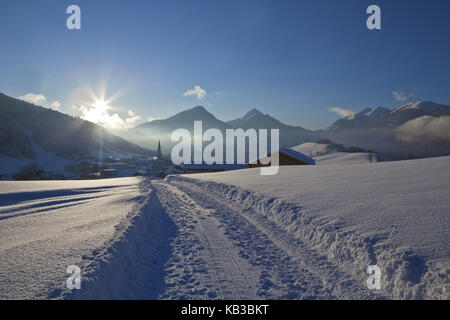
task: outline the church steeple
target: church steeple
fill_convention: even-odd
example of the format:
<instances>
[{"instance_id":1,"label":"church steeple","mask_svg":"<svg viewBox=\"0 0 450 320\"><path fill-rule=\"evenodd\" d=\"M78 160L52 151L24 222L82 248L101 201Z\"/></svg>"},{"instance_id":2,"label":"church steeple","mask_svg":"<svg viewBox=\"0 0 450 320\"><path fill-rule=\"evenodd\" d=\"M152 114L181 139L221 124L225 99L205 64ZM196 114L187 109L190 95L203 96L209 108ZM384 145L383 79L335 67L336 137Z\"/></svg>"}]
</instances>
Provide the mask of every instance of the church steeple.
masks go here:
<instances>
[{"instance_id":1,"label":"church steeple","mask_svg":"<svg viewBox=\"0 0 450 320\"><path fill-rule=\"evenodd\" d=\"M156 156L158 160L162 159L162 155L160 141L159 139L158 144L157 154Z\"/></svg>"}]
</instances>

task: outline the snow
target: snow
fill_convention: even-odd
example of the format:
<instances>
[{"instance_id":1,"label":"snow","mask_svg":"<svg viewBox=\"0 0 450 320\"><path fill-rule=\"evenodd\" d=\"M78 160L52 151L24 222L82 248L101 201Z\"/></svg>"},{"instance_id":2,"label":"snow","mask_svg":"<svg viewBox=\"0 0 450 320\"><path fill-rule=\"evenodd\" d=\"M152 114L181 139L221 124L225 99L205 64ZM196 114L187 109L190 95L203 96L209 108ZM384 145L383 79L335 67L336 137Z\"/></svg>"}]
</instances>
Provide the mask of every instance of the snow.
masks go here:
<instances>
[{"instance_id":1,"label":"snow","mask_svg":"<svg viewBox=\"0 0 450 320\"><path fill-rule=\"evenodd\" d=\"M243 210L247 207L255 208L270 221L297 239L301 239L324 254L327 260L335 263L353 278L363 282L368 265L377 264L383 271L383 286L380 295L391 298L449 298L450 249L448 245L450 238L450 157L345 166L339 165L317 166L283 166L276 176L261 176L256 168L224 173L197 174L186 177L169 177L174 181L180 180L185 184L192 184L217 197L221 197L233 202Z\"/></svg>"},{"instance_id":2,"label":"snow","mask_svg":"<svg viewBox=\"0 0 450 320\"><path fill-rule=\"evenodd\" d=\"M315 157L318 155L327 153L329 152L328 148L327 150L328 144L322 144L318 143L308 142L309 143L304 143L297 146L290 148L296 151L302 153L305 155Z\"/></svg>"},{"instance_id":3,"label":"snow","mask_svg":"<svg viewBox=\"0 0 450 320\"><path fill-rule=\"evenodd\" d=\"M23 167L32 163L36 163L45 171L50 171L54 173L64 174L64 167L67 165L75 165L77 162L73 159L66 158L55 155L53 152L47 152L35 144L34 145L34 150L36 157L35 159L17 159L2 155L0 155L0 162L2 165L0 169L0 174L5 176L3 179L7 178L12 180L12 175L17 172Z\"/></svg>"},{"instance_id":4,"label":"snow","mask_svg":"<svg viewBox=\"0 0 450 320\"><path fill-rule=\"evenodd\" d=\"M344 165L340 163L321 166L284 166L276 176L261 176L258 168L206 174L174 175L162 180L131 178L73 181L0 181L0 298L31 299L387 299L449 299L450 249L448 245L450 238L450 157L380 163ZM378 265L382 271L381 290L369 290L366 286L368 265ZM81 270L81 290L71 290L66 287L68 265L78 265Z\"/></svg>"},{"instance_id":5,"label":"snow","mask_svg":"<svg viewBox=\"0 0 450 320\"><path fill-rule=\"evenodd\" d=\"M344 119L349 120L355 120L356 116L356 113L352 113L349 115L344 117Z\"/></svg>"},{"instance_id":6,"label":"snow","mask_svg":"<svg viewBox=\"0 0 450 320\"><path fill-rule=\"evenodd\" d=\"M437 104L429 101L416 101L414 102L408 103L399 107L395 109L391 112L392 114L401 111L405 110L410 109L422 110L426 112L432 112L437 111L446 106L444 105Z\"/></svg>"},{"instance_id":7,"label":"snow","mask_svg":"<svg viewBox=\"0 0 450 320\"><path fill-rule=\"evenodd\" d=\"M353 153L343 152L339 152L332 149L333 147L327 144L314 143L310 142L290 148L296 151L300 152L308 156L312 154L312 158L316 161L316 165L327 165L331 164L336 165L344 165L365 164L370 162L369 157L369 153L361 152ZM373 155L373 161L376 162L376 155Z\"/></svg>"},{"instance_id":8,"label":"snow","mask_svg":"<svg viewBox=\"0 0 450 320\"><path fill-rule=\"evenodd\" d=\"M128 219L127 215L132 211L141 194L138 178L119 178L117 179L82 181L42 181L20 182L4 181L0 182L0 299L9 298L16 299L57 298L63 295L66 288L65 284L68 276L66 270L69 265L77 265L84 270L89 269L89 264L105 245L117 236L119 224Z\"/></svg>"},{"instance_id":9,"label":"snow","mask_svg":"<svg viewBox=\"0 0 450 320\"><path fill-rule=\"evenodd\" d=\"M327 154L320 156L314 158L317 165L327 165L331 164L338 165L348 165L361 164L365 164L369 163L369 154L364 152L350 153L333 151ZM373 155L373 161L376 161L376 155Z\"/></svg>"}]
</instances>

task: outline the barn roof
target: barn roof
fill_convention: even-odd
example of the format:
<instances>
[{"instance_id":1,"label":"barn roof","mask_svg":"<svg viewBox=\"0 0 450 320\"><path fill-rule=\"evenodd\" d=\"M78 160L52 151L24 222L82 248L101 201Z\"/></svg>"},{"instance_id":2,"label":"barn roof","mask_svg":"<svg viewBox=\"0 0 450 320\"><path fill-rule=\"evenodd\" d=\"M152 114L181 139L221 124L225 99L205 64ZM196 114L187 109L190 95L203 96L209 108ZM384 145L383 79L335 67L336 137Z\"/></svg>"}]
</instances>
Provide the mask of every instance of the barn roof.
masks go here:
<instances>
[{"instance_id":1,"label":"barn roof","mask_svg":"<svg viewBox=\"0 0 450 320\"><path fill-rule=\"evenodd\" d=\"M282 153L290 157L303 162L310 165L315 165L315 160L297 151L291 149L281 148L279 149L280 153Z\"/></svg>"},{"instance_id":2,"label":"barn roof","mask_svg":"<svg viewBox=\"0 0 450 320\"><path fill-rule=\"evenodd\" d=\"M315 165L315 160L305 155L304 154L294 150L285 148L280 148L278 152L294 159L302 162L309 165ZM254 163L258 160L256 159L252 161L249 161L249 165L250 164ZM271 154L267 155L270 156Z\"/></svg>"}]
</instances>

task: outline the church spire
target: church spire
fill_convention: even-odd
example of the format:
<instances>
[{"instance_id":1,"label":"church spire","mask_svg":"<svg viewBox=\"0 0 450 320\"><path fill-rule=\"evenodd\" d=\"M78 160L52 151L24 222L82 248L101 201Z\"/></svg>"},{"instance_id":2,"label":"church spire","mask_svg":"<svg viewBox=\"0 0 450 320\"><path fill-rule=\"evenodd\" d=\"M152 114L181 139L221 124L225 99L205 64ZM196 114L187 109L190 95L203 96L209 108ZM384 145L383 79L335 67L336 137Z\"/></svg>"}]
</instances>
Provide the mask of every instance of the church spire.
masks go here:
<instances>
[{"instance_id":1,"label":"church spire","mask_svg":"<svg viewBox=\"0 0 450 320\"><path fill-rule=\"evenodd\" d=\"M156 154L157 159L162 159L162 154L161 149L160 140L158 140L158 144L157 155Z\"/></svg>"}]
</instances>

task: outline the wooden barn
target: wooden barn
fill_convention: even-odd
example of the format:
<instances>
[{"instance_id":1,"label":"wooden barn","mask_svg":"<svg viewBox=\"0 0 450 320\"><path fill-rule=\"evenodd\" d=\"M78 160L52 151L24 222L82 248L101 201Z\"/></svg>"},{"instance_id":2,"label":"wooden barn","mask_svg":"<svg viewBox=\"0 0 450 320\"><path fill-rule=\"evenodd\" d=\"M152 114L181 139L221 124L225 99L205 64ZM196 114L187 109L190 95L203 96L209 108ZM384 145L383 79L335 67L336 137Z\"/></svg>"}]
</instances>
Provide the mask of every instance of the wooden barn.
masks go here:
<instances>
[{"instance_id":1,"label":"wooden barn","mask_svg":"<svg viewBox=\"0 0 450 320\"><path fill-rule=\"evenodd\" d=\"M315 160L301 153L291 149L281 148L279 150L279 166L296 165L315 165ZM266 166L270 166L270 163L267 165L262 164L260 160L264 161L268 157L260 159L248 163L247 166L251 168L258 167Z\"/></svg>"}]
</instances>

